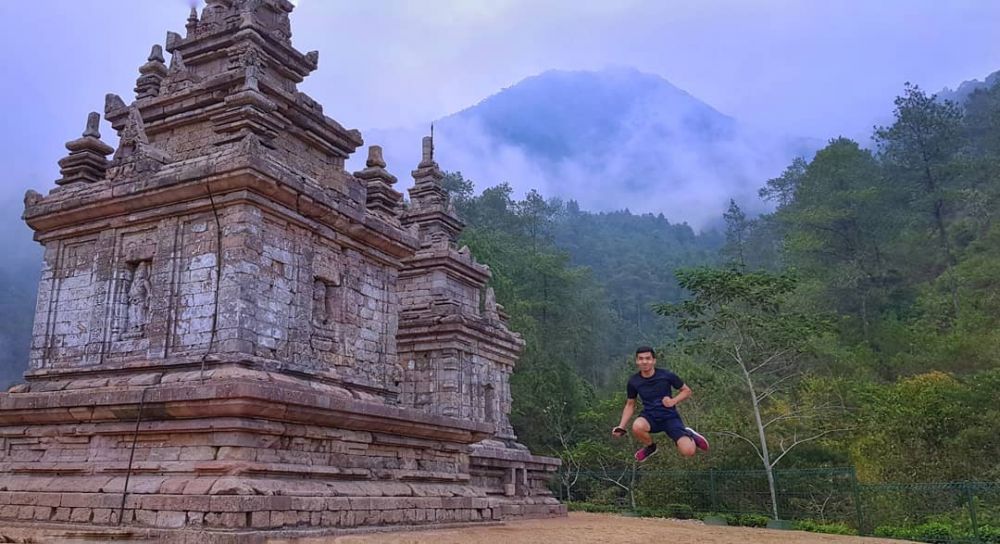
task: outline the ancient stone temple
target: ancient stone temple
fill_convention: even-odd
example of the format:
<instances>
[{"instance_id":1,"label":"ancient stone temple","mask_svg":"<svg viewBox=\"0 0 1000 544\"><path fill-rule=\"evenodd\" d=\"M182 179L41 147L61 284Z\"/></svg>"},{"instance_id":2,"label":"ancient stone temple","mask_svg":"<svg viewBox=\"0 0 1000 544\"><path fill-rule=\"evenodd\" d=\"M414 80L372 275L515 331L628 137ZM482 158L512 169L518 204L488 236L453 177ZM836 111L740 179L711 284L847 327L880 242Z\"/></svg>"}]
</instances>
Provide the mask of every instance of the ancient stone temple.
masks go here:
<instances>
[{"instance_id":1,"label":"ancient stone temple","mask_svg":"<svg viewBox=\"0 0 1000 544\"><path fill-rule=\"evenodd\" d=\"M364 143L360 134L324 115L322 106L296 88L317 65L318 52L302 54L291 46L288 0L209 0L200 14L192 9L184 36L168 32L165 48L154 45L136 80L134 101L108 94L103 115L120 137L117 150L100 140L98 113L89 114L82 136L69 142L57 184L46 196L28 191L24 217L45 249L27 381L0 395L0 526L122 530L192 542L252 541L265 535L364 527L486 521L566 513L545 486L559 461L533 455L517 442L508 418L511 407L509 376L523 346L487 286L491 272L454 242L464 226L451 208L429 137L406 205L376 146L369 147L366 169L349 174L344 161Z\"/></svg>"}]
</instances>

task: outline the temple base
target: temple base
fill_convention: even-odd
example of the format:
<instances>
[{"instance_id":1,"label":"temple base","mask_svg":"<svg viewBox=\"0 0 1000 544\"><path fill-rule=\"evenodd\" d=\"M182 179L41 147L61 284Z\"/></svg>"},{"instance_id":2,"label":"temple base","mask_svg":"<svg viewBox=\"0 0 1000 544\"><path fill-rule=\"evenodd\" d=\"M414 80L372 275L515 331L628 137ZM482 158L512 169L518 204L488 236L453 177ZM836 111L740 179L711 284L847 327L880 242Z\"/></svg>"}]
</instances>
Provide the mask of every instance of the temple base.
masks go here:
<instances>
[{"instance_id":1,"label":"temple base","mask_svg":"<svg viewBox=\"0 0 1000 544\"><path fill-rule=\"evenodd\" d=\"M81 391L0 393L0 523L8 532L16 527L61 531L119 531L119 519L123 538L167 538L171 541L234 542L237 536L307 531L492 522L515 518L565 515L565 509L545 487L545 479L558 467L558 460L533 456L523 450L476 444L489 436L490 426L354 398L345 389L328 390L243 369L218 369L205 379L166 380L144 387L97 387Z\"/></svg>"}]
</instances>

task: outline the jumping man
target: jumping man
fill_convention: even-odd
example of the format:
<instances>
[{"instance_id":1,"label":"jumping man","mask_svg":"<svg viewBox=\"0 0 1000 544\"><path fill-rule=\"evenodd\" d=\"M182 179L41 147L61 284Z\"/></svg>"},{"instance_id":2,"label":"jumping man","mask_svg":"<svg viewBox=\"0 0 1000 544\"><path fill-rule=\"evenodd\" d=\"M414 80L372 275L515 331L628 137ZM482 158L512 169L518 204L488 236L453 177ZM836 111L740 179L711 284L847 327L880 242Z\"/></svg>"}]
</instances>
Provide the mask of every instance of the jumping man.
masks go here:
<instances>
[{"instance_id":1,"label":"jumping man","mask_svg":"<svg viewBox=\"0 0 1000 544\"><path fill-rule=\"evenodd\" d=\"M627 400L623 409L620 424L612 430L612 437L620 437L626 434L625 426L634 414L636 396L641 399L643 408L641 415L632 423L632 433L644 446L635 453L635 459L641 463L658 450L651 434L663 431L675 442L679 453L687 458L696 454L696 448L707 451L710 445L705 438L691 428L685 426L675 406L690 397L693 391L675 374L666 370L655 368L655 352L651 347L643 346L636 349L636 365L639 371L629 379L627 386ZM672 389L677 389L676 395L672 395Z\"/></svg>"}]
</instances>

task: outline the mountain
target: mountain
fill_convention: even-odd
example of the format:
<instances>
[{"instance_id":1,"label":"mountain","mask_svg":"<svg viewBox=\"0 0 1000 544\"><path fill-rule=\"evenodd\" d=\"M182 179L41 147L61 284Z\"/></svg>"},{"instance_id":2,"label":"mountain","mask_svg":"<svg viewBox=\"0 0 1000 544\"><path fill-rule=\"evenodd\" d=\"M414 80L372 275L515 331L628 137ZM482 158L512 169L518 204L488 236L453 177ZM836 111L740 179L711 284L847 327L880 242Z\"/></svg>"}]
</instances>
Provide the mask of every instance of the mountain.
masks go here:
<instances>
[{"instance_id":1,"label":"mountain","mask_svg":"<svg viewBox=\"0 0 1000 544\"><path fill-rule=\"evenodd\" d=\"M583 210L606 211L626 208L638 212L663 213L673 221L685 221L699 228L720 217L732 197L752 210L760 204L755 192L768 179L779 174L795 156L811 154L822 142L761 133L739 123L659 76L621 67L595 71L548 71L526 79L487 98L473 106L434 122L436 157L444 170L461 171L481 189L507 180L519 193L533 188L545 195L577 200ZM365 131L366 143L383 145L390 168L401 177L418 162L418 138L427 131L423 128Z\"/></svg>"},{"instance_id":2,"label":"mountain","mask_svg":"<svg viewBox=\"0 0 1000 544\"><path fill-rule=\"evenodd\" d=\"M939 100L949 100L961 104L975 91L981 89L986 89L1000 83L1000 71L996 71L986 76L983 81L976 79L962 82L955 90L946 87L936 95Z\"/></svg>"},{"instance_id":3,"label":"mountain","mask_svg":"<svg viewBox=\"0 0 1000 544\"><path fill-rule=\"evenodd\" d=\"M0 391L5 391L9 385L20 381L23 373L27 367L37 287L42 269L42 247L32 240L32 232L20 218L23 206L20 202L0 201L0 231L7 234L4 246L4 258L0 260L0 311L4 318L0 323Z\"/></svg>"}]
</instances>

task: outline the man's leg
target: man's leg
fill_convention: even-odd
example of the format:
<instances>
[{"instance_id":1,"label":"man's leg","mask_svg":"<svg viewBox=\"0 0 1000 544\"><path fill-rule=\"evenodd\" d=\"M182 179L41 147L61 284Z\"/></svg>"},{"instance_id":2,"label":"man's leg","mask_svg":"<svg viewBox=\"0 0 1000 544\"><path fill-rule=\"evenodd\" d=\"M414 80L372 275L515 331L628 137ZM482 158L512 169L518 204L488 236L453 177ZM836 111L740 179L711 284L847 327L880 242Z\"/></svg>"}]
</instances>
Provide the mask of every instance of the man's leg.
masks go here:
<instances>
[{"instance_id":1,"label":"man's leg","mask_svg":"<svg viewBox=\"0 0 1000 544\"><path fill-rule=\"evenodd\" d=\"M670 420L665 431L675 442L678 452L685 457L691 457L695 455L697 448L696 444L686 429L682 421L678 418L674 418Z\"/></svg>"},{"instance_id":2,"label":"man's leg","mask_svg":"<svg viewBox=\"0 0 1000 544\"><path fill-rule=\"evenodd\" d=\"M652 455L656 453L657 449L656 445L653 441L651 434L653 430L649 421L640 415L633 423L632 428L633 434L644 446L637 451L634 457L638 462L642 462Z\"/></svg>"},{"instance_id":3,"label":"man's leg","mask_svg":"<svg viewBox=\"0 0 1000 544\"><path fill-rule=\"evenodd\" d=\"M644 417L640 416L634 420L632 427L633 436L645 446L652 445L653 441L650 431L650 424Z\"/></svg>"},{"instance_id":4,"label":"man's leg","mask_svg":"<svg viewBox=\"0 0 1000 544\"><path fill-rule=\"evenodd\" d=\"M696 452L696 444L692 439L686 436L681 436L676 442L677 451L684 457L693 457Z\"/></svg>"}]
</instances>

